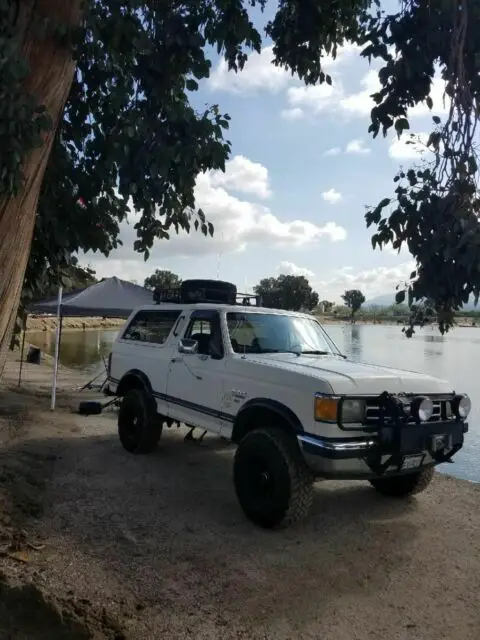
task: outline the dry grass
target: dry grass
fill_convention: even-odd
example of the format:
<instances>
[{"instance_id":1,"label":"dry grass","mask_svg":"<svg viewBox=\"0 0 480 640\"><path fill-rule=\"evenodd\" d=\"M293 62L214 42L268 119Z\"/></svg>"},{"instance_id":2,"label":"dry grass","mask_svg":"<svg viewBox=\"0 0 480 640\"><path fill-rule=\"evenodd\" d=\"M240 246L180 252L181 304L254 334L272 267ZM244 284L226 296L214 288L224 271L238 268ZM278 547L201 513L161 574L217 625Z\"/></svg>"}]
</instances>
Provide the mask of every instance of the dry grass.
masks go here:
<instances>
[{"instance_id":1,"label":"dry grass","mask_svg":"<svg viewBox=\"0 0 480 640\"><path fill-rule=\"evenodd\" d=\"M119 328L125 324L125 319L91 318L63 318L63 330L81 330L98 329ZM56 330L57 322L55 317L29 316L27 320L27 332L34 331L51 331Z\"/></svg>"}]
</instances>

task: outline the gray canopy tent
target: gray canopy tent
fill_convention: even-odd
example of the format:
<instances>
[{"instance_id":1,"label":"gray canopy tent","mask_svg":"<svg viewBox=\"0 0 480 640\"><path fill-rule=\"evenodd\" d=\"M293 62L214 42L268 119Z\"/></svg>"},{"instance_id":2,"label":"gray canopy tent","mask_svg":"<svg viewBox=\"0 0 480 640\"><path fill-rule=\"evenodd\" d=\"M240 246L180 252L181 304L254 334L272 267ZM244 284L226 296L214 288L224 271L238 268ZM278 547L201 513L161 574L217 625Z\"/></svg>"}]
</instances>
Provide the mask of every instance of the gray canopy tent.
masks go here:
<instances>
[{"instance_id":1,"label":"gray canopy tent","mask_svg":"<svg viewBox=\"0 0 480 640\"><path fill-rule=\"evenodd\" d=\"M63 317L91 317L114 318L127 318L135 307L144 305L153 304L153 292L142 287L112 276L84 289L73 292L63 296L60 287L58 297L34 303L27 310L29 315L56 315L58 319L56 337L53 384L52 383L52 410L55 405L56 379L63 321ZM19 378L19 386L21 381L25 342L25 332L23 332Z\"/></svg>"},{"instance_id":2,"label":"gray canopy tent","mask_svg":"<svg viewBox=\"0 0 480 640\"><path fill-rule=\"evenodd\" d=\"M153 304L153 293L145 288L112 276L84 289L70 293L62 297L60 308L60 317L94 317L127 318L135 307L148 304ZM28 310L29 314L43 315L48 314L57 314L58 297L32 304Z\"/></svg>"}]
</instances>

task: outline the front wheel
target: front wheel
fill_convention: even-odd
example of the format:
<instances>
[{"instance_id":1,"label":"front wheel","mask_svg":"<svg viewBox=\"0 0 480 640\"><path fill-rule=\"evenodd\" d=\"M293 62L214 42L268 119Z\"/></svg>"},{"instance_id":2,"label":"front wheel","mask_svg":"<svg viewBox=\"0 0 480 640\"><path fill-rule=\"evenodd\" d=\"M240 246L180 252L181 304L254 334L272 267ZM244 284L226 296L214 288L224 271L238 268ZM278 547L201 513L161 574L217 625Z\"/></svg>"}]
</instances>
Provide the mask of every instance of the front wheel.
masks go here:
<instances>
[{"instance_id":1,"label":"front wheel","mask_svg":"<svg viewBox=\"0 0 480 640\"><path fill-rule=\"evenodd\" d=\"M300 520L306 516L311 506L313 478L301 455L294 437L278 429L272 428L264 428L252 431L245 436L238 445L234 461L234 484L238 500L246 516L254 523L265 528L272 528L290 524Z\"/></svg>"},{"instance_id":2,"label":"front wheel","mask_svg":"<svg viewBox=\"0 0 480 640\"><path fill-rule=\"evenodd\" d=\"M435 471L434 466L430 466L422 470L404 475L385 478L378 478L370 480L370 484L380 493L388 497L392 497L401 498L417 494L425 490L431 482Z\"/></svg>"},{"instance_id":3,"label":"front wheel","mask_svg":"<svg viewBox=\"0 0 480 640\"><path fill-rule=\"evenodd\" d=\"M118 418L118 428L119 438L123 446L128 452L136 454L146 454L151 452L156 448L162 432L163 421L159 417L156 412L156 404L154 398L141 389L130 389L123 398L119 409Z\"/></svg>"}]
</instances>

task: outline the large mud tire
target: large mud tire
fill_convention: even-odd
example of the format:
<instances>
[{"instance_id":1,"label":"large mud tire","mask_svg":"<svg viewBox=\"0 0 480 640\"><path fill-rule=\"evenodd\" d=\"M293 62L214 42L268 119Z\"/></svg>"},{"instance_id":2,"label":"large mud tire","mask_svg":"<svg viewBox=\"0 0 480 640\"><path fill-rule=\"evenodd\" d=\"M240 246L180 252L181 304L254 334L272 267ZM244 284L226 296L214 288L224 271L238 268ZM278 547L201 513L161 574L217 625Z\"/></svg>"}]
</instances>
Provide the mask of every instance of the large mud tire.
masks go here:
<instances>
[{"instance_id":1,"label":"large mud tire","mask_svg":"<svg viewBox=\"0 0 480 640\"><path fill-rule=\"evenodd\" d=\"M311 507L313 491L313 476L304 462L296 440L291 434L275 428L259 428L248 433L239 443L234 460L234 484L238 500L246 516L254 523L264 528L275 528L288 526L305 518Z\"/></svg>"},{"instance_id":2,"label":"large mud tire","mask_svg":"<svg viewBox=\"0 0 480 640\"><path fill-rule=\"evenodd\" d=\"M119 438L124 449L130 453L139 454L148 454L155 450L161 436L163 426L163 422L157 414L155 401L153 397L144 391L139 389L131 389L124 396L121 403L118 416L118 430Z\"/></svg>"},{"instance_id":3,"label":"large mud tire","mask_svg":"<svg viewBox=\"0 0 480 640\"><path fill-rule=\"evenodd\" d=\"M429 485L436 471L433 465L422 470L404 475L387 478L371 479L370 483L378 492L387 497L402 498L418 494L425 490Z\"/></svg>"}]
</instances>

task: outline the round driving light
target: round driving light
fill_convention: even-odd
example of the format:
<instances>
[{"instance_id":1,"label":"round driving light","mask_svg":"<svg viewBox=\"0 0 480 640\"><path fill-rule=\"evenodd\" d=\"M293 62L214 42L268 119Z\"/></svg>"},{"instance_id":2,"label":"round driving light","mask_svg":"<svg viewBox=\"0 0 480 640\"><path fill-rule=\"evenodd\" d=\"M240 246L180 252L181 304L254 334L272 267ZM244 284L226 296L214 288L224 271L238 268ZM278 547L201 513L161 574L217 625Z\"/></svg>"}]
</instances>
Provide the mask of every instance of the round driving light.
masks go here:
<instances>
[{"instance_id":1,"label":"round driving light","mask_svg":"<svg viewBox=\"0 0 480 640\"><path fill-rule=\"evenodd\" d=\"M429 420L432 416L433 412L433 403L431 399L427 397L417 397L412 401L411 406L411 412L413 417L417 419L421 422L425 422Z\"/></svg>"},{"instance_id":2,"label":"round driving light","mask_svg":"<svg viewBox=\"0 0 480 640\"><path fill-rule=\"evenodd\" d=\"M455 396L453 403L452 404L452 408L454 412L458 418L463 419L467 418L471 410L471 400L467 395Z\"/></svg>"}]
</instances>

